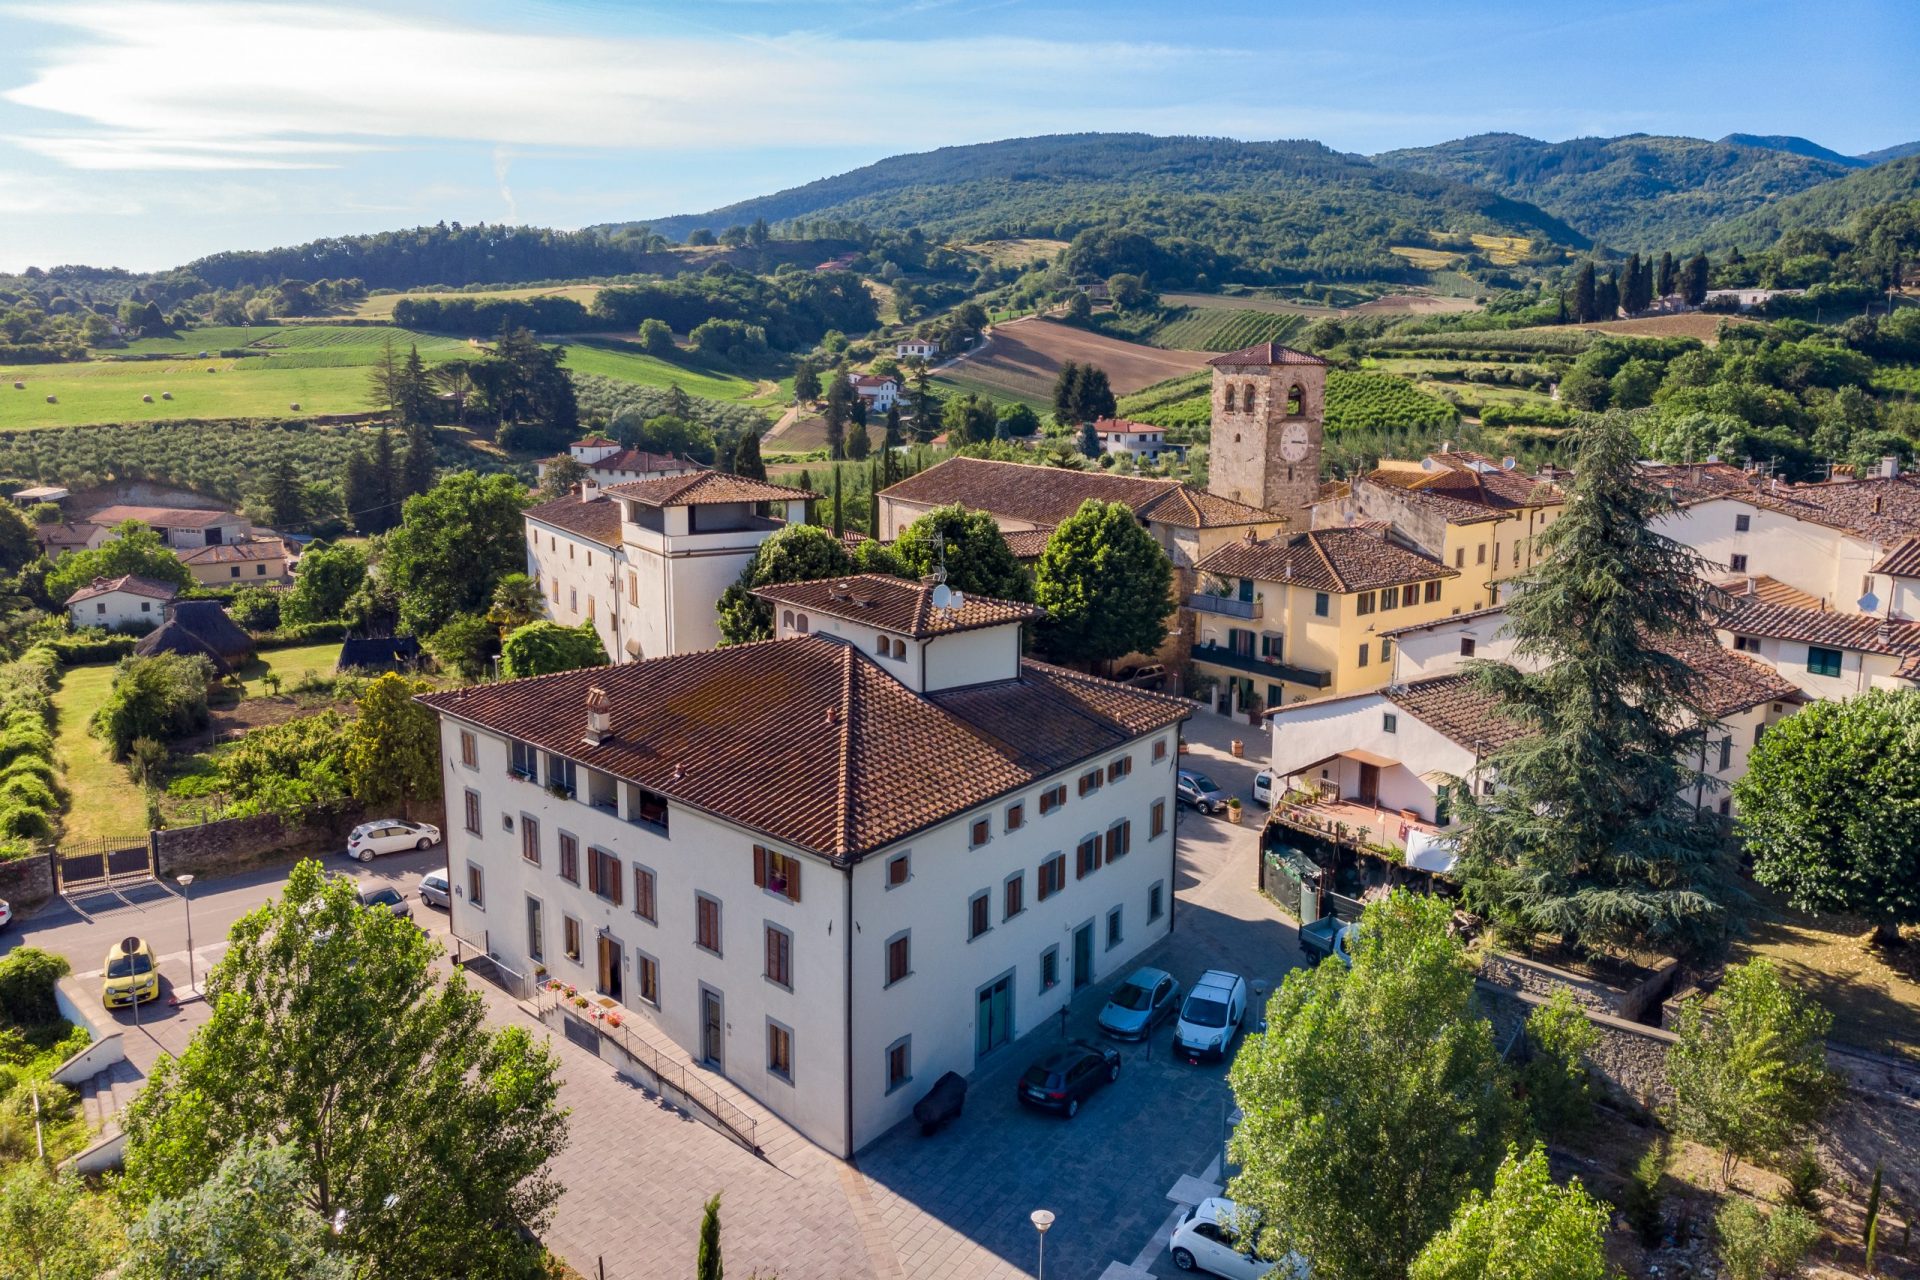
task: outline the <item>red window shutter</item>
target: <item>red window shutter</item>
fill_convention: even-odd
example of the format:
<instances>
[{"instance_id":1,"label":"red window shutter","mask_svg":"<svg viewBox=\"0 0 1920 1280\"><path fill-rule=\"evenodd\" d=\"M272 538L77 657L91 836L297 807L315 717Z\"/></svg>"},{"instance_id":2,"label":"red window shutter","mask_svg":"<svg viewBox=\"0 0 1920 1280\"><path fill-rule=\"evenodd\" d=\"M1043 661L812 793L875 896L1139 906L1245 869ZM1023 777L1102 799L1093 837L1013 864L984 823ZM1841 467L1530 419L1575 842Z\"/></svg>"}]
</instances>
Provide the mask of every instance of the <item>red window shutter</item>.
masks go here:
<instances>
[{"instance_id":1,"label":"red window shutter","mask_svg":"<svg viewBox=\"0 0 1920 1280\"><path fill-rule=\"evenodd\" d=\"M787 895L793 903L799 903L801 898L801 862L796 858L788 858L787 863Z\"/></svg>"},{"instance_id":2,"label":"red window shutter","mask_svg":"<svg viewBox=\"0 0 1920 1280\"><path fill-rule=\"evenodd\" d=\"M767 852L765 848L757 845L753 848L754 866L754 882L757 887L765 888L767 883Z\"/></svg>"}]
</instances>

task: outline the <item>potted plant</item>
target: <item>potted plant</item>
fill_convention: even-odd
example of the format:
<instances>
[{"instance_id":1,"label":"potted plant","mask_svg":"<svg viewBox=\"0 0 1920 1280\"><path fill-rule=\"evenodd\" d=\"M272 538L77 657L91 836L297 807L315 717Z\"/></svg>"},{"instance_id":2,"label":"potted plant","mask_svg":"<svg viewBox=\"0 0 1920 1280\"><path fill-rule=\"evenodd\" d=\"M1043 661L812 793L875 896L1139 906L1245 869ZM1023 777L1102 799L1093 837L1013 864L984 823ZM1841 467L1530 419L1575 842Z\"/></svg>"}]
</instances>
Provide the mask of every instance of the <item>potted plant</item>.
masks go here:
<instances>
[{"instance_id":1,"label":"potted plant","mask_svg":"<svg viewBox=\"0 0 1920 1280\"><path fill-rule=\"evenodd\" d=\"M616 1010L606 1012L605 1019L608 1026L615 1028L619 1028L622 1023L622 1015Z\"/></svg>"},{"instance_id":2,"label":"potted plant","mask_svg":"<svg viewBox=\"0 0 1920 1280\"><path fill-rule=\"evenodd\" d=\"M1227 814L1230 822L1237 825L1241 822L1242 814L1242 801L1237 797L1231 797L1227 802Z\"/></svg>"}]
</instances>

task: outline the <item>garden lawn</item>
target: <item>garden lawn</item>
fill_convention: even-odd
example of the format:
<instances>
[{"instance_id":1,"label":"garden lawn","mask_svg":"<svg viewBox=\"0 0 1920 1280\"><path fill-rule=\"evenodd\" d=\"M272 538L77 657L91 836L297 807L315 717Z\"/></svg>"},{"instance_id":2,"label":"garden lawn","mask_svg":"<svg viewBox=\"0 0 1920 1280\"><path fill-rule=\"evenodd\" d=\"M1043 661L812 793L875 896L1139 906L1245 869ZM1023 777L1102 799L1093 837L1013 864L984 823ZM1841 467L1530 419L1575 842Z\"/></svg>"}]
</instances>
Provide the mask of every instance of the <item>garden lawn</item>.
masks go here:
<instances>
[{"instance_id":1,"label":"garden lawn","mask_svg":"<svg viewBox=\"0 0 1920 1280\"><path fill-rule=\"evenodd\" d=\"M89 724L108 696L117 665L109 663L66 668L54 700L57 714L56 753L69 799L64 838L74 841L134 834L147 830L145 800L122 766L110 759L104 742L89 732Z\"/></svg>"},{"instance_id":2,"label":"garden lawn","mask_svg":"<svg viewBox=\"0 0 1920 1280\"><path fill-rule=\"evenodd\" d=\"M1765 890L1755 890L1762 906L1747 937L1735 940L1729 960L1738 963L1765 955L1781 969L1783 976L1822 1004L1834 1016L1833 1041L1911 1061L1920 1061L1920 954L1912 928L1906 946L1886 952L1866 944L1870 924L1837 916L1810 917L1790 909Z\"/></svg>"},{"instance_id":3,"label":"garden lawn","mask_svg":"<svg viewBox=\"0 0 1920 1280\"><path fill-rule=\"evenodd\" d=\"M341 647L341 641L261 651L240 673L245 685L245 697L263 697L267 692L263 678L270 673L281 677L283 691L290 691L294 683L310 672L322 677L332 677Z\"/></svg>"},{"instance_id":4,"label":"garden lawn","mask_svg":"<svg viewBox=\"0 0 1920 1280\"><path fill-rule=\"evenodd\" d=\"M758 382L730 373L689 367L616 344L576 342L566 344L566 368L575 373L593 374L640 385L665 389L676 384L689 394L708 399L727 401L741 401L756 398L765 390Z\"/></svg>"}]
</instances>

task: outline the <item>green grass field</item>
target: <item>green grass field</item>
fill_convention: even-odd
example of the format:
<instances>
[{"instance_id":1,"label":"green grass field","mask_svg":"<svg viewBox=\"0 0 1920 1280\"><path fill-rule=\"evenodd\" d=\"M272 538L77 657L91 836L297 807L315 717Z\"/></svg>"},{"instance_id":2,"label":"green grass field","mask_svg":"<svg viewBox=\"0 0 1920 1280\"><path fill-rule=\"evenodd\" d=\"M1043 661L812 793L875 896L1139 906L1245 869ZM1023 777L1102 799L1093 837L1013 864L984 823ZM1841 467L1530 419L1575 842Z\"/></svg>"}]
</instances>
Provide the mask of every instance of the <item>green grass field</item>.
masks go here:
<instances>
[{"instance_id":1,"label":"green grass field","mask_svg":"<svg viewBox=\"0 0 1920 1280\"><path fill-rule=\"evenodd\" d=\"M970 393L999 407L1025 403L1044 416L1052 411L1051 401L1038 396L1018 394L1006 386L967 376L964 372L939 374L928 380L936 395L942 398Z\"/></svg>"},{"instance_id":2,"label":"green grass field","mask_svg":"<svg viewBox=\"0 0 1920 1280\"><path fill-rule=\"evenodd\" d=\"M567 345L565 366L571 371L602 376L646 386L665 388L677 384L689 394L708 399L731 401L758 399L775 392L771 384L764 384L730 373L692 367L614 344L574 342Z\"/></svg>"},{"instance_id":3,"label":"green grass field","mask_svg":"<svg viewBox=\"0 0 1920 1280\"><path fill-rule=\"evenodd\" d=\"M245 697L258 697L268 694L263 679L269 674L278 675L284 687L289 688L309 672L327 678L334 674L336 661L341 650L340 641L260 651L254 660L239 671L245 687Z\"/></svg>"},{"instance_id":4,"label":"green grass field","mask_svg":"<svg viewBox=\"0 0 1920 1280\"><path fill-rule=\"evenodd\" d=\"M104 743L87 731L90 722L109 694L116 668L115 663L72 667L65 671L54 700L57 714L56 757L61 768L63 785L70 796L70 807L65 819L65 838L74 841L134 834L146 830L146 809L142 795L122 766L110 760Z\"/></svg>"}]
</instances>

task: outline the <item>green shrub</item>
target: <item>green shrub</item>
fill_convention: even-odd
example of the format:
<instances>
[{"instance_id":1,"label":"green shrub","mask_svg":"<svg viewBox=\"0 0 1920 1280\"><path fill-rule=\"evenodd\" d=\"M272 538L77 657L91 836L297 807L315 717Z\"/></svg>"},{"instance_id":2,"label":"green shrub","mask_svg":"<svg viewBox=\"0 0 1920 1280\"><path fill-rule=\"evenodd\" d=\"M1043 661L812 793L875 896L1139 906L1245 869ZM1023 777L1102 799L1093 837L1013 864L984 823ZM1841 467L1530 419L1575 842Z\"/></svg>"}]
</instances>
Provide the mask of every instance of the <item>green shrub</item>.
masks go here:
<instances>
[{"instance_id":1,"label":"green shrub","mask_svg":"<svg viewBox=\"0 0 1920 1280\"><path fill-rule=\"evenodd\" d=\"M1800 1274L1805 1256L1820 1235L1819 1226L1811 1216L1796 1207L1782 1206L1769 1215L1746 1200L1734 1200L1721 1210L1715 1220L1720 1259L1730 1280L1783 1280Z\"/></svg>"},{"instance_id":2,"label":"green shrub","mask_svg":"<svg viewBox=\"0 0 1920 1280\"><path fill-rule=\"evenodd\" d=\"M1530 1110L1540 1131L1550 1138L1581 1128L1592 1116L1587 1058L1598 1042L1598 1031L1564 988L1528 1017L1525 1030L1533 1053L1521 1074Z\"/></svg>"},{"instance_id":3,"label":"green shrub","mask_svg":"<svg viewBox=\"0 0 1920 1280\"><path fill-rule=\"evenodd\" d=\"M71 966L65 958L33 947L20 947L0 959L0 1014L13 1024L25 1028L35 1028L60 1021L60 1014L54 998L54 983L71 972Z\"/></svg>"},{"instance_id":4,"label":"green shrub","mask_svg":"<svg viewBox=\"0 0 1920 1280\"><path fill-rule=\"evenodd\" d=\"M277 630L259 636L256 640L256 650L269 650L345 639L349 624L340 620L322 621L282 626Z\"/></svg>"},{"instance_id":5,"label":"green shrub","mask_svg":"<svg viewBox=\"0 0 1920 1280\"><path fill-rule=\"evenodd\" d=\"M63 665L82 665L109 662L131 654L138 640L130 636L102 636L98 637L65 637L49 642L49 646Z\"/></svg>"},{"instance_id":6,"label":"green shrub","mask_svg":"<svg viewBox=\"0 0 1920 1280\"><path fill-rule=\"evenodd\" d=\"M42 778L21 774L0 781L0 808L19 807L36 807L51 812L59 806L57 796L52 786Z\"/></svg>"},{"instance_id":7,"label":"green shrub","mask_svg":"<svg viewBox=\"0 0 1920 1280\"><path fill-rule=\"evenodd\" d=\"M19 840L43 840L51 838L53 831L50 813L42 809L25 804L8 807L0 806L0 838Z\"/></svg>"},{"instance_id":8,"label":"green shrub","mask_svg":"<svg viewBox=\"0 0 1920 1280\"><path fill-rule=\"evenodd\" d=\"M204 657L165 653L123 658L107 698L95 716L92 728L107 744L114 759L125 759L135 738L145 737L165 741L205 727L209 721L207 690L214 670Z\"/></svg>"},{"instance_id":9,"label":"green shrub","mask_svg":"<svg viewBox=\"0 0 1920 1280\"><path fill-rule=\"evenodd\" d=\"M21 757L36 758L49 758L52 753L52 737L43 724L35 722L18 726L10 724L0 732L0 764L10 764Z\"/></svg>"},{"instance_id":10,"label":"green shrub","mask_svg":"<svg viewBox=\"0 0 1920 1280\"><path fill-rule=\"evenodd\" d=\"M32 778L44 783L51 789L57 789L57 773L51 761L46 757L22 755L0 768L0 786L16 778Z\"/></svg>"}]
</instances>

